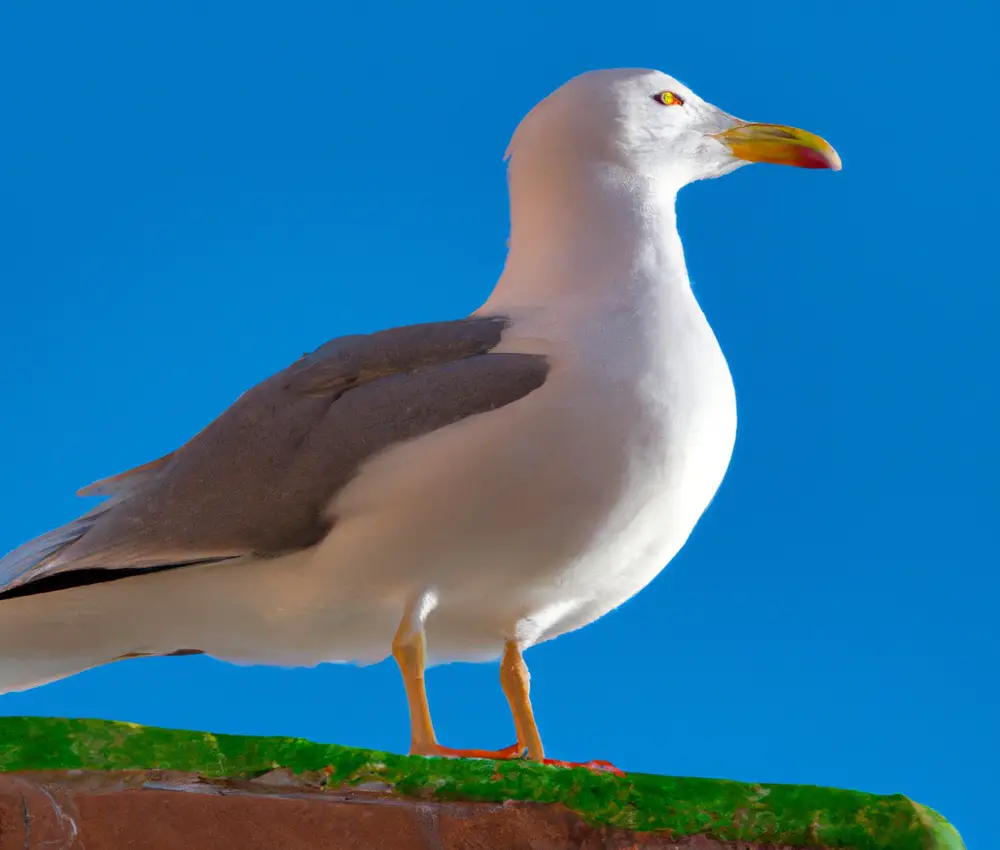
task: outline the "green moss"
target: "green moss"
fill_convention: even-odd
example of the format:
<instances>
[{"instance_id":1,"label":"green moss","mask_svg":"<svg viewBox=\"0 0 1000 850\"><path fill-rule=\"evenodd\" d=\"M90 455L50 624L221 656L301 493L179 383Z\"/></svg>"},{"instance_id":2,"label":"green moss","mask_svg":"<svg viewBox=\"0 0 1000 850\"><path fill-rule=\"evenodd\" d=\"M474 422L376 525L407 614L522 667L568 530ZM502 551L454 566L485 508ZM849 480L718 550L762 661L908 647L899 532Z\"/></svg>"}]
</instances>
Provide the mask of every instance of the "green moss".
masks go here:
<instances>
[{"instance_id":1,"label":"green moss","mask_svg":"<svg viewBox=\"0 0 1000 850\"><path fill-rule=\"evenodd\" d=\"M617 826L640 831L667 831L675 836L700 835L731 841L784 843L797 847L851 848L855 850L965 850L957 831L937 813L900 795L882 796L814 786L756 785L731 781L632 774L624 777L517 762L428 759L278 737L250 737L164 729L110 721L12 717L0 719L0 771L87 769L91 770L168 769L200 773L208 777L254 777L275 768L289 768L297 774L328 770L330 788L375 780L389 784L400 794L441 800L498 801L509 799L563 804L592 824Z\"/></svg>"}]
</instances>

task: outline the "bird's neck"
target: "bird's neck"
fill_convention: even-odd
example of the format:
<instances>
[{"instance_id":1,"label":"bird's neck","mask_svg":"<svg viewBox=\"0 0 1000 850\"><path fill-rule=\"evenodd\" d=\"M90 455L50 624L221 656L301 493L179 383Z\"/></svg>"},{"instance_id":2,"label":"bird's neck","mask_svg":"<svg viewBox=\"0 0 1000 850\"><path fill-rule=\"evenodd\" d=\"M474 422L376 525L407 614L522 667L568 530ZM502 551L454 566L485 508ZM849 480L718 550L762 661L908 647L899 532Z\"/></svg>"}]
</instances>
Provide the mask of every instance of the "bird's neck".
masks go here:
<instances>
[{"instance_id":1,"label":"bird's neck","mask_svg":"<svg viewBox=\"0 0 1000 850\"><path fill-rule=\"evenodd\" d=\"M551 308L589 305L602 310L620 306L628 310L656 309L693 301L675 216L675 187L657 177L634 174L616 165L576 165L572 163L519 161L515 155L510 170L511 231L508 257L501 279L484 309Z\"/></svg>"}]
</instances>

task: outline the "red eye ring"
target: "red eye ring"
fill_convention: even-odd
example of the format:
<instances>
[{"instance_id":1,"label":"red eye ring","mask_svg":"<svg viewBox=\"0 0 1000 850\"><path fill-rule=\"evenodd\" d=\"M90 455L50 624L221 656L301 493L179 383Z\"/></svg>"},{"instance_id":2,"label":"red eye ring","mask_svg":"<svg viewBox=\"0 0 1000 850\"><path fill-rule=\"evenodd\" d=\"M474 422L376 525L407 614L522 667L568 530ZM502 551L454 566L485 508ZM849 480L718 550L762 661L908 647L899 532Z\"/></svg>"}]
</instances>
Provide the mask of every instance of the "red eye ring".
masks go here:
<instances>
[{"instance_id":1,"label":"red eye ring","mask_svg":"<svg viewBox=\"0 0 1000 850\"><path fill-rule=\"evenodd\" d=\"M669 91L663 91L654 95L653 98L659 104L667 106L684 106L684 101L681 97L674 93Z\"/></svg>"}]
</instances>

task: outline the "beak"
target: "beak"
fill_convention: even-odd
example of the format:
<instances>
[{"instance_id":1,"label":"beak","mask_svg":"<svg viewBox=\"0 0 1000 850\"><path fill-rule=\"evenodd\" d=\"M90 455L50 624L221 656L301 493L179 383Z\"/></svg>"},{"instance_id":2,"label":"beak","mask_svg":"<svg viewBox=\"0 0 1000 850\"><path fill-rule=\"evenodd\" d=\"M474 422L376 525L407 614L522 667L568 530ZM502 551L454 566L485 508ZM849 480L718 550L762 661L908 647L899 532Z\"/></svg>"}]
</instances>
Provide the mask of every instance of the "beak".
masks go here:
<instances>
[{"instance_id":1,"label":"beak","mask_svg":"<svg viewBox=\"0 0 1000 850\"><path fill-rule=\"evenodd\" d=\"M740 122L730 129L713 136L728 146L734 157L745 161L788 165L806 168L823 168L839 171L842 166L841 159L831 145L819 136L803 130L782 125Z\"/></svg>"}]
</instances>

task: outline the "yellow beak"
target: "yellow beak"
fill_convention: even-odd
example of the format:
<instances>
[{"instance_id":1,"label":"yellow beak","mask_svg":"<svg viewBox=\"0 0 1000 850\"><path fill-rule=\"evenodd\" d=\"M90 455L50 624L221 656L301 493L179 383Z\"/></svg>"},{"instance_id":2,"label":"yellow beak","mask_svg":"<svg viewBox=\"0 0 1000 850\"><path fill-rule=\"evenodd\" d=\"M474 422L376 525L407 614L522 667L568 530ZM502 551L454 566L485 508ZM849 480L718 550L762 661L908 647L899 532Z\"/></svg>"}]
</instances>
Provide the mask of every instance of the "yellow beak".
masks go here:
<instances>
[{"instance_id":1,"label":"yellow beak","mask_svg":"<svg viewBox=\"0 0 1000 850\"><path fill-rule=\"evenodd\" d=\"M750 162L772 163L807 168L826 168L836 171L842 168L841 159L831 145L819 136L797 128L772 124L750 123L740 122L734 127L714 136L729 147L734 157Z\"/></svg>"}]
</instances>

